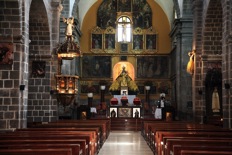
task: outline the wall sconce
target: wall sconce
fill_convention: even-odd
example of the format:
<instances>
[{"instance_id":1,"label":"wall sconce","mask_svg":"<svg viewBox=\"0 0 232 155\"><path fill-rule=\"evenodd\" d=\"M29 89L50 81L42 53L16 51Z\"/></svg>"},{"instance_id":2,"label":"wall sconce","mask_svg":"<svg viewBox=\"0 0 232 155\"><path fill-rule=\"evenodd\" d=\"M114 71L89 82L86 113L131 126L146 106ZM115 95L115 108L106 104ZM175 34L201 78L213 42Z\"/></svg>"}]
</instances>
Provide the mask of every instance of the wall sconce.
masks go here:
<instances>
[{"instance_id":1,"label":"wall sconce","mask_svg":"<svg viewBox=\"0 0 232 155\"><path fill-rule=\"evenodd\" d=\"M225 85L224 83L225 89L230 89L230 84L229 83L225 83Z\"/></svg>"},{"instance_id":2,"label":"wall sconce","mask_svg":"<svg viewBox=\"0 0 232 155\"><path fill-rule=\"evenodd\" d=\"M20 85L20 89L22 92L25 88L25 85Z\"/></svg>"}]
</instances>

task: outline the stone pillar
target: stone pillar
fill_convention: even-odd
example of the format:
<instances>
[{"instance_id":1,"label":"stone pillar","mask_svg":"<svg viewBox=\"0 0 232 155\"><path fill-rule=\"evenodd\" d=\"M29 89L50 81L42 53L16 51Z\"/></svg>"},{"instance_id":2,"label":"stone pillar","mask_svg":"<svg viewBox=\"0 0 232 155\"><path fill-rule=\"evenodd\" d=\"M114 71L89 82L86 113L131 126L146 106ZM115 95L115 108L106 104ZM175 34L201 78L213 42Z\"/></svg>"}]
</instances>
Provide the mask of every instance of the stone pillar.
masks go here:
<instances>
[{"instance_id":1,"label":"stone pillar","mask_svg":"<svg viewBox=\"0 0 232 155\"><path fill-rule=\"evenodd\" d=\"M223 100L222 98L223 104L223 127L226 128L231 128L232 126L232 118L231 120L232 114L232 91L231 93L232 85L232 76L231 72L232 68L231 64L232 64L232 18L232 1L228 0L222 0L222 4L223 16L223 26L222 31L223 29L222 36L222 75L223 79L222 83L223 87L222 86L223 92L222 90ZM225 82L226 83L230 84L230 89L226 89L224 86Z\"/></svg>"},{"instance_id":2,"label":"stone pillar","mask_svg":"<svg viewBox=\"0 0 232 155\"><path fill-rule=\"evenodd\" d=\"M195 64L194 68L193 81L192 85L193 85L192 91L193 95L192 94L193 108L194 118L196 122L203 122L203 119L205 112L204 97L203 95L198 93L199 90L203 90L204 85L203 80L204 75L203 74L201 66L202 66L201 56L202 52L202 28L203 30L202 23L203 5L203 1L199 0L194 0L193 3L193 48L195 51Z\"/></svg>"},{"instance_id":3,"label":"stone pillar","mask_svg":"<svg viewBox=\"0 0 232 155\"><path fill-rule=\"evenodd\" d=\"M175 21L176 31L174 35L176 39L176 57L175 63L176 61L176 68L175 66L176 72L176 104L177 116L180 118L186 118L185 114L186 116L187 103L192 100L192 89L191 91L192 85L192 75L188 74L186 70L187 64L189 60L188 52L192 50L192 22L191 18L183 18Z\"/></svg>"}]
</instances>

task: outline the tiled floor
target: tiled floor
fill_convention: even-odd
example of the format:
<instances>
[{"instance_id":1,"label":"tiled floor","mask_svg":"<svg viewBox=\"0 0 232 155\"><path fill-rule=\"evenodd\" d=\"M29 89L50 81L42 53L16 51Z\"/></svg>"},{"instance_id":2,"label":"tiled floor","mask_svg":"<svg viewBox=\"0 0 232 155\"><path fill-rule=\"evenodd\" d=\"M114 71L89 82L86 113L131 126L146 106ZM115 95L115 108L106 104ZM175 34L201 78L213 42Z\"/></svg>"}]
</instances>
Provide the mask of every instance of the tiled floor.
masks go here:
<instances>
[{"instance_id":1,"label":"tiled floor","mask_svg":"<svg viewBox=\"0 0 232 155\"><path fill-rule=\"evenodd\" d=\"M125 131L112 131L110 134L110 135L104 144L100 151L98 155L153 155L153 154L151 150L147 144L144 139L141 135L141 132Z\"/></svg>"}]
</instances>

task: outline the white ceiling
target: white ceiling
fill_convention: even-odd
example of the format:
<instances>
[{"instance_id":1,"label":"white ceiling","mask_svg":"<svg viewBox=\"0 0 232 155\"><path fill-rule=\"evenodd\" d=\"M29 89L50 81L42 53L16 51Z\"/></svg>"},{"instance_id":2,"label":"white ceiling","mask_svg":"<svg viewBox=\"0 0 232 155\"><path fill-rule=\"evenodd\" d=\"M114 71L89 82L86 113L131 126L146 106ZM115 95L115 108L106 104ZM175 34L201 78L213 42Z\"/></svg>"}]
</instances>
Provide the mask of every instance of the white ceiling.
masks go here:
<instances>
[{"instance_id":1,"label":"white ceiling","mask_svg":"<svg viewBox=\"0 0 232 155\"><path fill-rule=\"evenodd\" d=\"M164 11L167 16L167 17L169 21L170 27L173 19L173 0L155 0L153 1L157 2ZM81 25L82 27L82 22L83 20L85 15L91 6L96 2L98 1L96 0L80 0L78 4L79 6L79 14Z\"/></svg>"}]
</instances>

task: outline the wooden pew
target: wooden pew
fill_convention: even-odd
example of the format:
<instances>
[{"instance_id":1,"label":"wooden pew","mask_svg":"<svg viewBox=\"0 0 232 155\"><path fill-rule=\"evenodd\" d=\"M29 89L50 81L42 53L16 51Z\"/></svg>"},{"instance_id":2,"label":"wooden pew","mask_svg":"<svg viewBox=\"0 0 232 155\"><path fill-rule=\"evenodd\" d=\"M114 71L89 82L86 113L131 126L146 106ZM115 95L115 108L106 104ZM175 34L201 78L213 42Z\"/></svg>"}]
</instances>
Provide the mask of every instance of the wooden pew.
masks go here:
<instances>
[{"instance_id":1,"label":"wooden pew","mask_svg":"<svg viewBox=\"0 0 232 155\"><path fill-rule=\"evenodd\" d=\"M52 136L52 139L55 135L58 138L62 136L62 137L66 137L70 139L75 138L85 138L86 141L89 146L89 151L93 152L91 153L96 153L98 150L97 145L98 147L97 142L96 135L95 131L81 131L77 130L73 131L65 130L67 131L56 130L52 131L50 130L46 130L46 128L43 128L43 129L35 131L21 131L15 132L19 135L23 135L24 136L29 134L29 136L33 136L35 134L45 137Z\"/></svg>"},{"instance_id":2,"label":"wooden pew","mask_svg":"<svg viewBox=\"0 0 232 155\"><path fill-rule=\"evenodd\" d=\"M167 146L179 145L194 146L206 146L206 144L209 148L209 146L213 147L218 146L228 146L232 147L232 139L227 139L221 138L223 139L208 139L204 137L202 139L198 138L199 139L194 138L196 139L183 138L179 139L167 139ZM170 152L169 153L170 155Z\"/></svg>"},{"instance_id":3,"label":"wooden pew","mask_svg":"<svg viewBox=\"0 0 232 155\"><path fill-rule=\"evenodd\" d=\"M58 148L60 149L69 148L67 149L71 148L72 150L72 155L83 155L83 153L81 149L80 148L80 144L10 144L6 146L0 146L0 150L5 149L23 149L21 148L26 149L56 149Z\"/></svg>"},{"instance_id":4,"label":"wooden pew","mask_svg":"<svg viewBox=\"0 0 232 155\"><path fill-rule=\"evenodd\" d=\"M85 120L60 120L56 122L42 123L34 123L29 125L30 129L35 128L40 128L39 130L42 128L51 128L50 130L58 128L73 128L82 130L86 130L90 131L95 130L96 132L95 136L96 141L94 145L95 145L94 152L96 152L98 153L101 147L109 135L110 131L110 119L106 118L108 119L103 119ZM93 147L92 145L91 147ZM97 129L98 128L100 129Z\"/></svg>"},{"instance_id":5,"label":"wooden pew","mask_svg":"<svg viewBox=\"0 0 232 155\"><path fill-rule=\"evenodd\" d=\"M181 155L200 155L198 154L203 155L231 155L232 152L230 151L213 151L209 150L207 151L203 150L205 151L195 150L182 150L181 153Z\"/></svg>"},{"instance_id":6,"label":"wooden pew","mask_svg":"<svg viewBox=\"0 0 232 155\"><path fill-rule=\"evenodd\" d=\"M95 142L91 134L93 133L85 131L82 132L76 131L71 132L67 131L64 132L60 131L54 131L50 132L46 131L36 131L32 132L22 131L18 131L20 132L15 132L9 133L2 135L0 135L0 139L8 140L13 139L19 140L20 139L40 139L45 140L47 139L56 141L57 140L61 140L65 141L68 139L80 139L80 141L82 144L82 149L85 149L83 152L86 154L90 154L91 155L95 154L95 146L94 144ZM85 143L84 147L83 145L83 139ZM86 149L84 148L87 148L87 151Z\"/></svg>"},{"instance_id":7,"label":"wooden pew","mask_svg":"<svg viewBox=\"0 0 232 155\"><path fill-rule=\"evenodd\" d=\"M220 130L215 132L214 130L202 130L198 131L198 130L193 131L189 131L185 130L187 131L157 131L156 134L156 143L158 143L157 146L159 146L158 151L163 151L165 146L166 146L166 140L170 138L174 139L175 138L184 137L188 138L187 137L191 138L194 137L198 137L215 138L221 138L225 137L226 138L232 138L232 132L228 130L227 132L223 130L220 133Z\"/></svg>"},{"instance_id":8,"label":"wooden pew","mask_svg":"<svg viewBox=\"0 0 232 155\"><path fill-rule=\"evenodd\" d=\"M87 128L96 128L100 127L101 134L100 137L100 145L102 146L105 141L107 137L106 136L106 132L104 127L103 129L104 124L100 124L95 122L96 123L83 122L81 121L65 122L61 121L63 122L51 122L47 124L39 124L33 127L34 128L84 128L82 127Z\"/></svg>"},{"instance_id":9,"label":"wooden pew","mask_svg":"<svg viewBox=\"0 0 232 155\"><path fill-rule=\"evenodd\" d=\"M54 140L48 139L12 139L8 140L4 139L0 139L0 145L4 150L4 147L8 147L12 145L19 145L19 146L23 144L28 145L42 145L40 144L47 145L64 145L69 144L74 145L79 144L82 150L83 150L82 153L84 155L88 155L88 148L84 139L58 139Z\"/></svg>"},{"instance_id":10,"label":"wooden pew","mask_svg":"<svg viewBox=\"0 0 232 155\"><path fill-rule=\"evenodd\" d=\"M191 140L195 141L200 140L198 141L203 140L208 140L213 142L214 140L214 142L221 141L228 141L228 142L232 141L232 138L222 137L174 137L176 138L171 137L167 137L166 141L169 141L169 139L175 140L173 139L182 140ZM176 145L175 141L172 141L174 142L167 144L169 143L166 143L158 154L169 155L170 155L170 152L173 152L173 146ZM188 143L188 146L194 146L195 144L194 142L192 145ZM207 142L206 144L202 144L202 146L207 146L208 144ZM218 143L218 146L220 146L220 143ZM229 146L232 144L228 143ZM215 144L217 143L213 143L212 145ZM210 146L212 144L208 145ZM179 143L178 141L177 143ZM185 145L184 143L183 145Z\"/></svg>"},{"instance_id":11,"label":"wooden pew","mask_svg":"<svg viewBox=\"0 0 232 155\"><path fill-rule=\"evenodd\" d=\"M0 154L5 155L36 155L34 154L39 155L72 155L71 149L65 148L64 149L60 148L57 148L53 149L0 149Z\"/></svg>"},{"instance_id":12,"label":"wooden pew","mask_svg":"<svg viewBox=\"0 0 232 155\"><path fill-rule=\"evenodd\" d=\"M156 133L158 131L176 131L180 130L185 131L183 130L190 131L194 131L203 130L201 131L210 130L218 130L222 128L217 127L199 124L189 123L181 122L179 123L159 123L153 124L148 126L150 131L149 132L147 140L148 140L147 142L153 151L157 152L159 150L156 150L160 147L160 143L155 141L157 136Z\"/></svg>"},{"instance_id":13,"label":"wooden pew","mask_svg":"<svg viewBox=\"0 0 232 155\"><path fill-rule=\"evenodd\" d=\"M231 151L232 153L232 147L230 146L207 146L207 144L205 145L197 145L193 146L189 145L191 146L187 145L173 145L172 150L170 153L170 155L179 155L181 154L181 150L194 150L209 151L207 150L216 151Z\"/></svg>"},{"instance_id":14,"label":"wooden pew","mask_svg":"<svg viewBox=\"0 0 232 155\"><path fill-rule=\"evenodd\" d=\"M157 149L160 148L160 143L157 143L156 140L156 132L159 131L179 131L177 130L186 131L196 131L194 132L201 131L209 131L207 130L216 131L227 131L222 129L222 128L210 125L200 124L185 122L155 122L149 123L151 122L146 123L145 121L146 126L147 124L148 131L146 140L150 147L153 151L155 154L155 152L157 153L161 151Z\"/></svg>"},{"instance_id":15,"label":"wooden pew","mask_svg":"<svg viewBox=\"0 0 232 155\"><path fill-rule=\"evenodd\" d=\"M28 128L22 129L18 129L16 130L20 132L25 131L44 131L53 132L57 131L58 132L63 131L61 132L68 131L94 131L94 139L96 139L96 141L94 145L95 145L95 151L96 149L98 153L99 152L101 147L100 142L100 131L98 130L101 130L97 127L91 128L85 128L80 127L76 128Z\"/></svg>"},{"instance_id":16,"label":"wooden pew","mask_svg":"<svg viewBox=\"0 0 232 155\"><path fill-rule=\"evenodd\" d=\"M19 132L15 132L11 134L0 135L0 139L8 140L12 139L17 140L23 139L34 140L38 139L47 140L61 140L65 141L68 139L74 139L72 140L79 139L84 139L87 144L88 148L88 151L86 154L94 155L96 151L95 150L95 146L93 145L95 142L93 139L92 135L91 134L93 133L86 131L87 132L81 131L83 132L75 131L70 131L72 132L66 131L65 132L59 131L54 131L52 132L44 131L40 130L42 131L33 131L35 132L28 131L30 132L23 131Z\"/></svg>"}]
</instances>

